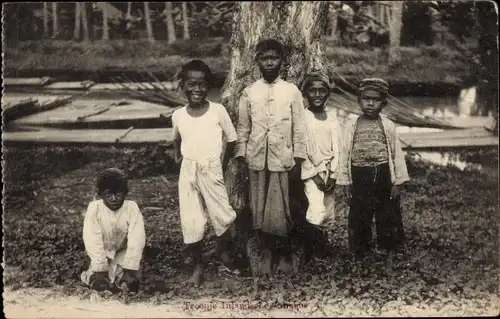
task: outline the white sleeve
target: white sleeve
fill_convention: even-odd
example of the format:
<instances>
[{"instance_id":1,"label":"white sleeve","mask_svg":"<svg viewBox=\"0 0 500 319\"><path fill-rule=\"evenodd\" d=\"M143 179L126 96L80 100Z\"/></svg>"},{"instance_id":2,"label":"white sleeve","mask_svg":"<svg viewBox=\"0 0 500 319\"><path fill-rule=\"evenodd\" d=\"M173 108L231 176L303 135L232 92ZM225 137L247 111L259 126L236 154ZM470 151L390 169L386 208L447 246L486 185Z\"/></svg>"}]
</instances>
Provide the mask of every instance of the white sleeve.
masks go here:
<instances>
[{"instance_id":1,"label":"white sleeve","mask_svg":"<svg viewBox=\"0 0 500 319\"><path fill-rule=\"evenodd\" d=\"M129 209L130 217L127 239L127 244L126 253L123 262L121 266L126 269L135 270L139 270L140 263L145 245L146 238L143 217L136 202L132 201L131 200Z\"/></svg>"},{"instance_id":2,"label":"white sleeve","mask_svg":"<svg viewBox=\"0 0 500 319\"><path fill-rule=\"evenodd\" d=\"M96 202L91 202L88 206L85 216L84 220L83 233L83 239L86 251L91 260L91 270L95 272L102 272L108 270L108 264L104 247L103 240L102 231L97 218L98 212L98 207Z\"/></svg>"},{"instance_id":3,"label":"white sleeve","mask_svg":"<svg viewBox=\"0 0 500 319\"><path fill-rule=\"evenodd\" d=\"M233 142L237 140L237 136L235 128L232 123L228 113L226 109L221 105L219 105L218 110L219 117L220 121L220 124L224 133L225 139L226 137L226 142Z\"/></svg>"}]
</instances>

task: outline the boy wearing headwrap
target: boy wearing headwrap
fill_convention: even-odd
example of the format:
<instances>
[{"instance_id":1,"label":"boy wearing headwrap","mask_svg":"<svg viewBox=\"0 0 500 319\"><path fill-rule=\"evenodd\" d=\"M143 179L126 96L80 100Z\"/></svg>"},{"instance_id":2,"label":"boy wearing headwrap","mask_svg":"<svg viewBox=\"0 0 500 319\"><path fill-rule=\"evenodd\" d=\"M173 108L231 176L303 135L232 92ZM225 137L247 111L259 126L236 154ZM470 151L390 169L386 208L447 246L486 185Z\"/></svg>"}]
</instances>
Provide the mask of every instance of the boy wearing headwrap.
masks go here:
<instances>
[{"instance_id":1,"label":"boy wearing headwrap","mask_svg":"<svg viewBox=\"0 0 500 319\"><path fill-rule=\"evenodd\" d=\"M384 253L402 248L404 244L404 234L400 206L400 188L409 178L404 156L396 130L395 123L379 113L387 104L389 86L386 81L376 78L367 78L360 83L358 101L363 114L357 118L349 120L345 126L337 184L342 186L344 193L350 200L350 209L348 219L348 235L350 249L357 259L362 258L371 251L372 230L372 220L375 215L378 248Z\"/></svg>"},{"instance_id":2,"label":"boy wearing headwrap","mask_svg":"<svg viewBox=\"0 0 500 319\"><path fill-rule=\"evenodd\" d=\"M291 264L291 250L288 237L292 227L289 199L289 179L298 177L301 163L307 156L306 147L307 135L305 126L303 100L302 95L297 86L292 83L282 80L279 75L284 58L284 49L281 43L273 39L267 39L257 43L255 60L263 77L244 89L239 102L239 119L237 127L238 138L237 142L236 157L247 163L249 170L250 198L253 221L253 229L256 231L263 248L263 261L262 272L267 275L271 274L274 260L280 259L287 264ZM276 249L278 241L283 244L283 248Z\"/></svg>"},{"instance_id":3,"label":"boy wearing headwrap","mask_svg":"<svg viewBox=\"0 0 500 319\"><path fill-rule=\"evenodd\" d=\"M128 193L128 188L126 176L120 169L110 168L99 173L97 180L97 192L101 199L90 202L85 215L83 230L83 239L86 252L90 259L90 268L81 274L81 279L84 284L95 290L113 290L122 288L124 282L131 291L137 291L139 283L138 272L145 243L145 232L143 218L136 202L125 199Z\"/></svg>"},{"instance_id":4,"label":"boy wearing headwrap","mask_svg":"<svg viewBox=\"0 0 500 319\"><path fill-rule=\"evenodd\" d=\"M311 72L306 77L301 87L302 92L308 103L308 107L305 113L306 122L309 135L308 152L309 156L302 164L301 176L304 181L304 190L309 203L306 215L306 220L315 225L322 225L325 219L334 219L334 196L333 192L337 177L337 170L340 152L339 147L340 129L337 117L332 113L325 112L326 103L330 94L330 80L328 76L321 72Z\"/></svg>"}]
</instances>

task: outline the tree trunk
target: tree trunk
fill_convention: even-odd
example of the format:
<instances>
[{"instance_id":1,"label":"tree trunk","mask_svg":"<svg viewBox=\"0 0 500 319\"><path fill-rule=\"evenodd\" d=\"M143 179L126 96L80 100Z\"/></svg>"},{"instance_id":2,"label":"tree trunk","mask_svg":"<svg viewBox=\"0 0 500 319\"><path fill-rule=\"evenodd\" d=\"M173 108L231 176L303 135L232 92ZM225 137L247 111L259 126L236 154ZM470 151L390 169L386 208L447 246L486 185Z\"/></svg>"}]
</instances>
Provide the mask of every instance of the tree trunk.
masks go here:
<instances>
[{"instance_id":1,"label":"tree trunk","mask_svg":"<svg viewBox=\"0 0 500 319\"><path fill-rule=\"evenodd\" d=\"M323 31L328 21L328 5L327 1L313 2L306 1L302 2L297 1L277 2L235 2L232 32L230 43L231 60L229 73L222 89L222 101L236 126L238 111L238 101L243 88L260 78L259 71L254 61L255 47L258 42L265 38L274 38L284 44L288 52L287 56L282 68L282 78L298 85L308 71L315 70L324 70L328 72L328 63L324 57L325 45L321 40ZM226 184L231 202L238 215L238 219L244 222L237 222L238 234L243 238L240 242L246 247L252 270L255 274L257 265L255 261L258 253L251 250L255 242L252 238L248 243L245 239L249 231L249 207L245 190L246 181L241 178L245 176L236 170L228 169L226 173Z\"/></svg>"},{"instance_id":2,"label":"tree trunk","mask_svg":"<svg viewBox=\"0 0 500 319\"><path fill-rule=\"evenodd\" d=\"M190 39L189 21L188 18L188 11L187 2L182 2L182 6L183 24L183 39Z\"/></svg>"},{"instance_id":3,"label":"tree trunk","mask_svg":"<svg viewBox=\"0 0 500 319\"><path fill-rule=\"evenodd\" d=\"M389 65L393 65L401 61L400 42L402 23L403 1L395 1L391 3L391 13L389 17L390 42L388 56L388 61Z\"/></svg>"},{"instance_id":4,"label":"tree trunk","mask_svg":"<svg viewBox=\"0 0 500 319\"><path fill-rule=\"evenodd\" d=\"M103 27L102 40L109 40L109 35L108 16L107 7L105 4L102 8Z\"/></svg>"},{"instance_id":5,"label":"tree trunk","mask_svg":"<svg viewBox=\"0 0 500 319\"><path fill-rule=\"evenodd\" d=\"M44 37L48 37L49 35L49 19L48 8L48 4L47 2L43 2L43 7L42 11L43 17L43 33Z\"/></svg>"},{"instance_id":6,"label":"tree trunk","mask_svg":"<svg viewBox=\"0 0 500 319\"><path fill-rule=\"evenodd\" d=\"M176 41L175 27L172 15L173 8L172 6L172 2L166 2L165 5L165 18L167 29L168 43L172 43Z\"/></svg>"},{"instance_id":7,"label":"tree trunk","mask_svg":"<svg viewBox=\"0 0 500 319\"><path fill-rule=\"evenodd\" d=\"M477 19L479 23L479 36L478 45L480 60L479 82L477 92L477 98L480 116L487 116L491 110L495 119L495 133L498 134L498 51L497 26L497 15L494 3L486 1L476 2L476 7Z\"/></svg>"},{"instance_id":8,"label":"tree trunk","mask_svg":"<svg viewBox=\"0 0 500 319\"><path fill-rule=\"evenodd\" d=\"M90 42L90 35L88 22L87 13L87 7L85 2L81 2L80 4L79 2L81 13L82 22L83 32L83 38L84 42Z\"/></svg>"},{"instance_id":9,"label":"tree trunk","mask_svg":"<svg viewBox=\"0 0 500 319\"><path fill-rule=\"evenodd\" d=\"M154 36L153 34L152 23L150 15L149 4L148 2L144 2L144 8L145 14L144 12L146 28L148 40L152 43L155 42Z\"/></svg>"},{"instance_id":10,"label":"tree trunk","mask_svg":"<svg viewBox=\"0 0 500 319\"><path fill-rule=\"evenodd\" d=\"M337 36L338 16L338 11L341 6L340 1L329 1L329 13L330 31L329 38L332 40L336 40Z\"/></svg>"},{"instance_id":11,"label":"tree trunk","mask_svg":"<svg viewBox=\"0 0 500 319\"><path fill-rule=\"evenodd\" d=\"M57 2L52 2L52 15L53 29L53 33L52 37L55 38L57 38L59 33L58 28L58 9Z\"/></svg>"},{"instance_id":12,"label":"tree trunk","mask_svg":"<svg viewBox=\"0 0 500 319\"><path fill-rule=\"evenodd\" d=\"M81 31L81 24L82 20L81 15L81 7L79 2L75 2L75 23L73 37L74 40L78 40L80 39Z\"/></svg>"},{"instance_id":13,"label":"tree trunk","mask_svg":"<svg viewBox=\"0 0 500 319\"><path fill-rule=\"evenodd\" d=\"M131 29L132 23L132 13L131 15L132 9L132 2L127 2L127 6L126 19L126 29L129 30Z\"/></svg>"}]
</instances>

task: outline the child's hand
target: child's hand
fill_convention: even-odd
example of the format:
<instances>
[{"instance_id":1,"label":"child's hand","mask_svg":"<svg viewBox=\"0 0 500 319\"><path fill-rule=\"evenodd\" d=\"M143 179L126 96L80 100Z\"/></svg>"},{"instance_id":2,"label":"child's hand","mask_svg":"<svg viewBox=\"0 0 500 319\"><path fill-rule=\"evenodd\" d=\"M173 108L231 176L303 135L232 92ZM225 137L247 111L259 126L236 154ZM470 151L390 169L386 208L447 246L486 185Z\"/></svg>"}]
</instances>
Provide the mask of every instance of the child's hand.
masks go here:
<instances>
[{"instance_id":1,"label":"child's hand","mask_svg":"<svg viewBox=\"0 0 500 319\"><path fill-rule=\"evenodd\" d=\"M328 178L327 184L326 184L324 192L327 193L332 193L334 191L336 182L336 179Z\"/></svg>"},{"instance_id":2,"label":"child's hand","mask_svg":"<svg viewBox=\"0 0 500 319\"><path fill-rule=\"evenodd\" d=\"M138 278L137 271L127 269L123 269L123 274L122 281L126 283L128 287L131 291L137 291L138 285Z\"/></svg>"},{"instance_id":3,"label":"child's hand","mask_svg":"<svg viewBox=\"0 0 500 319\"><path fill-rule=\"evenodd\" d=\"M351 186L349 185L343 185L341 186L342 192L347 200L349 202L351 199Z\"/></svg>"},{"instance_id":4,"label":"child's hand","mask_svg":"<svg viewBox=\"0 0 500 319\"><path fill-rule=\"evenodd\" d=\"M183 158L182 155L175 155L174 158L175 163L179 164L181 163Z\"/></svg>"},{"instance_id":5,"label":"child's hand","mask_svg":"<svg viewBox=\"0 0 500 319\"><path fill-rule=\"evenodd\" d=\"M399 185L393 185L391 189L391 199L396 199L400 197L400 189Z\"/></svg>"},{"instance_id":6,"label":"child's hand","mask_svg":"<svg viewBox=\"0 0 500 319\"><path fill-rule=\"evenodd\" d=\"M103 291L109 288L109 282L108 273L109 272L106 271L102 272L95 272L93 273L91 278L90 279L90 287L95 290L98 291Z\"/></svg>"},{"instance_id":7,"label":"child's hand","mask_svg":"<svg viewBox=\"0 0 500 319\"><path fill-rule=\"evenodd\" d=\"M312 178L319 190L324 191L325 189L325 185L323 180L319 174L317 174Z\"/></svg>"}]
</instances>

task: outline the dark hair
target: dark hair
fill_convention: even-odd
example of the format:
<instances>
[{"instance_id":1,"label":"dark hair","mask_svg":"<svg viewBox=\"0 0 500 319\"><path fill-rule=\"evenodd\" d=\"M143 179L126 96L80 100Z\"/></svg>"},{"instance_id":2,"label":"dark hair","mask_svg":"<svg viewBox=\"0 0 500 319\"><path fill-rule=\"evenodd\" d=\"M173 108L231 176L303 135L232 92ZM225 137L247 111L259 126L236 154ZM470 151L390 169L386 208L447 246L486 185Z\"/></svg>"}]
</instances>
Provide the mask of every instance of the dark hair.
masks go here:
<instances>
[{"instance_id":1,"label":"dark hair","mask_svg":"<svg viewBox=\"0 0 500 319\"><path fill-rule=\"evenodd\" d=\"M263 40L262 40L257 44L255 49L256 53L256 57L260 54L266 51L270 51L273 50L277 51L279 53L281 57L284 57L284 46L278 41L274 39L265 39Z\"/></svg>"},{"instance_id":2,"label":"dark hair","mask_svg":"<svg viewBox=\"0 0 500 319\"><path fill-rule=\"evenodd\" d=\"M123 192L128 193L128 186L127 179L125 174L122 170L115 168L109 168L102 171L98 174L96 185L97 187L97 192L100 196L104 190L110 190L114 192Z\"/></svg>"},{"instance_id":3,"label":"dark hair","mask_svg":"<svg viewBox=\"0 0 500 319\"><path fill-rule=\"evenodd\" d=\"M212 81L212 73L209 67L206 63L201 60L195 59L183 65L178 75L178 78L183 82L187 79L187 75L188 71L199 71L204 73L205 77L204 77L207 82L211 83Z\"/></svg>"}]
</instances>

